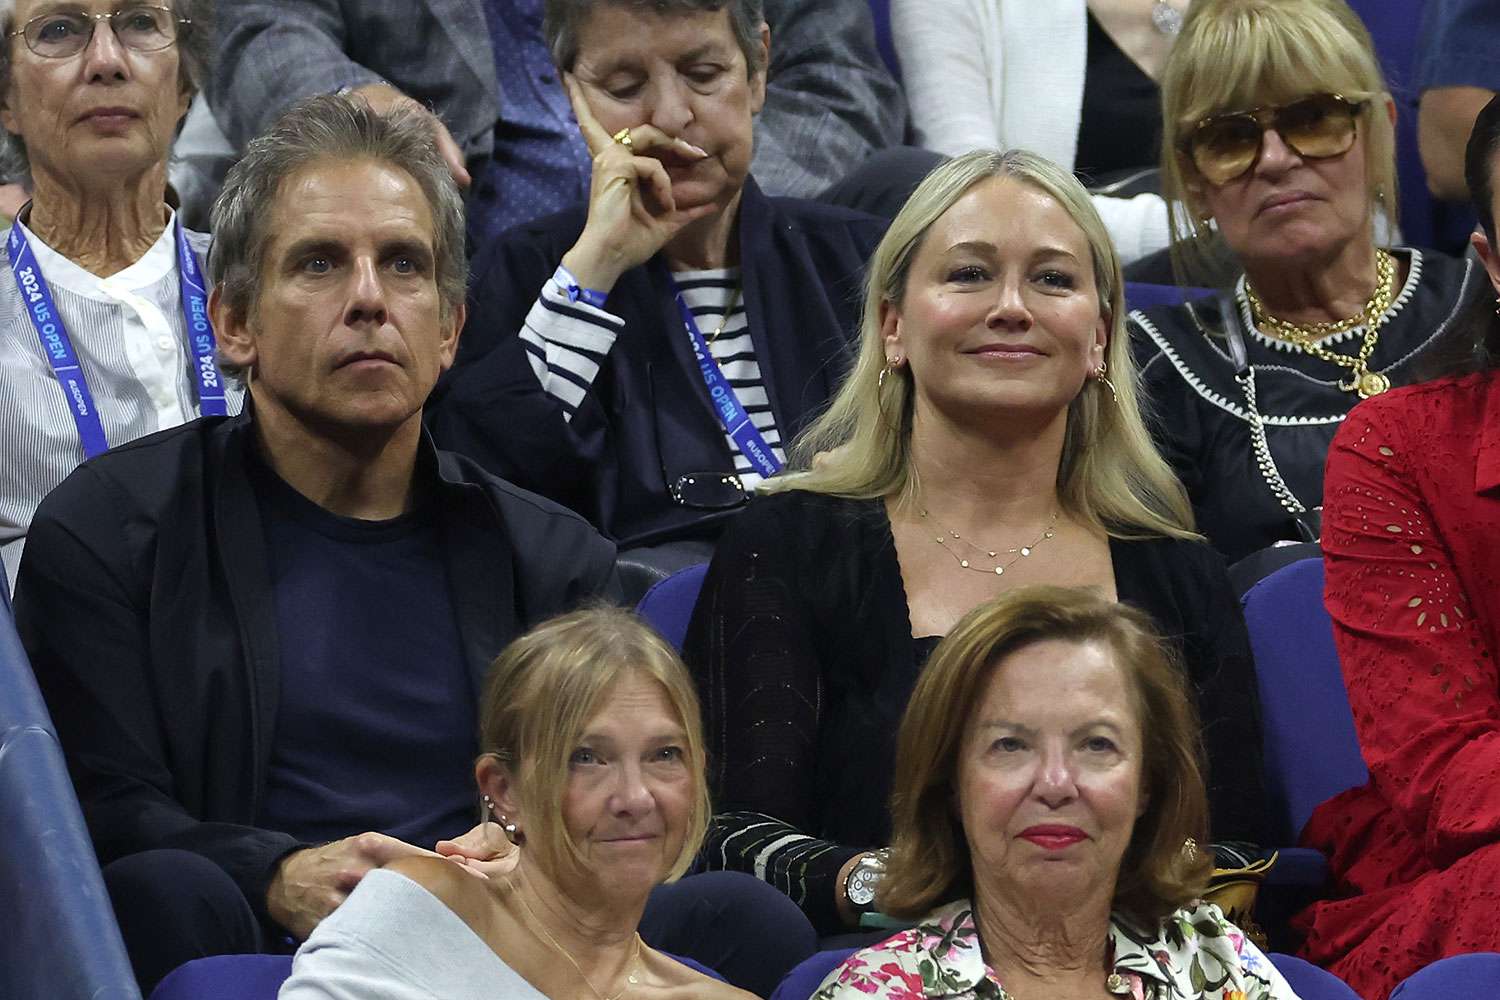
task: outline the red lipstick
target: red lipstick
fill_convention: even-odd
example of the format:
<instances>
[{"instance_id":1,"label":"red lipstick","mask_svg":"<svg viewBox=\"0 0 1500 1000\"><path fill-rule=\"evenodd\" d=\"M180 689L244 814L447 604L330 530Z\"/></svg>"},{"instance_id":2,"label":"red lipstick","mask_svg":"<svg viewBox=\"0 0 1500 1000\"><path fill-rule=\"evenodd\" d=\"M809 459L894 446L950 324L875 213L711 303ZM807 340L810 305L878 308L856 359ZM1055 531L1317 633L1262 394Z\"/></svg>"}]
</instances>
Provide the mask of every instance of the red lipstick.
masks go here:
<instances>
[{"instance_id":1,"label":"red lipstick","mask_svg":"<svg viewBox=\"0 0 1500 1000\"><path fill-rule=\"evenodd\" d=\"M1020 837L1048 851L1060 851L1088 838L1084 831L1076 827L1065 825L1044 824L1029 827L1021 832Z\"/></svg>"}]
</instances>

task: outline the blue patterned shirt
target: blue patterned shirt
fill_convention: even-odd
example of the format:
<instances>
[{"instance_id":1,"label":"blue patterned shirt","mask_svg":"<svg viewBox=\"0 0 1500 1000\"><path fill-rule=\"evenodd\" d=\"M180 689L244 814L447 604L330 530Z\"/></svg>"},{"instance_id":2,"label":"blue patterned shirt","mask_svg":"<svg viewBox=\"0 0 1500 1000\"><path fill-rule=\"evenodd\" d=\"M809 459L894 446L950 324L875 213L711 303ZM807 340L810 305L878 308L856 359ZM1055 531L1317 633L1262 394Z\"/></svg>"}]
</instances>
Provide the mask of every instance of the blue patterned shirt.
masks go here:
<instances>
[{"instance_id":1,"label":"blue patterned shirt","mask_svg":"<svg viewBox=\"0 0 1500 1000\"><path fill-rule=\"evenodd\" d=\"M574 122L568 98L542 37L542 0L483 0L500 92L501 115L495 126L495 154L480 176L473 177L474 190L469 202L469 230L472 244L482 247L503 230L587 200L592 161Z\"/></svg>"}]
</instances>

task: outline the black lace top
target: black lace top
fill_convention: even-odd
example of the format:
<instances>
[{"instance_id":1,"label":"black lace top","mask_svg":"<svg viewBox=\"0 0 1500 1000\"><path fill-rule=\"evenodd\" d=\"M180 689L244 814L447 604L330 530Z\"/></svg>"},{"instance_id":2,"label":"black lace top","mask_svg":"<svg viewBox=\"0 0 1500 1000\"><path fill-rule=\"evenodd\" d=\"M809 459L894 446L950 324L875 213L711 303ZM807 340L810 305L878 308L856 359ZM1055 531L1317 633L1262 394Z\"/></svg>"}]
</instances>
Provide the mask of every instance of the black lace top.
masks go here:
<instances>
[{"instance_id":1,"label":"black lace top","mask_svg":"<svg viewBox=\"0 0 1500 1000\"><path fill-rule=\"evenodd\" d=\"M757 498L733 523L719 545L691 623L683 654L700 684L716 813L703 855L709 868L750 871L786 892L824 934L838 929L833 887L839 868L854 854L888 843L890 782L897 726L935 638L914 639L897 554L883 502L848 500L797 491ZM1147 612L1180 651L1196 687L1210 766L1211 814L1215 839L1266 843L1262 825L1266 812L1255 682L1245 625L1220 558L1205 544L1156 539L1110 542L1117 594Z\"/></svg>"}]
</instances>

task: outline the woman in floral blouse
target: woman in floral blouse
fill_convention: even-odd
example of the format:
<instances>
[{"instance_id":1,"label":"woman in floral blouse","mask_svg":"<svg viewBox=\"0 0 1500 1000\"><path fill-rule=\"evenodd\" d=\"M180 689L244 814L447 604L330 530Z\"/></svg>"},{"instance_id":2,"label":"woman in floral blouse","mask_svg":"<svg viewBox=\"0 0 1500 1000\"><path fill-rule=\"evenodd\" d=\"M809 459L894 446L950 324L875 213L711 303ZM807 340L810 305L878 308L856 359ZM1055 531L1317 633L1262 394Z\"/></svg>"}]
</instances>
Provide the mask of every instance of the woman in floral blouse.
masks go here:
<instances>
[{"instance_id":1,"label":"woman in floral blouse","mask_svg":"<svg viewBox=\"0 0 1500 1000\"><path fill-rule=\"evenodd\" d=\"M893 844L875 897L880 911L918 924L852 956L826 979L812 1000L967 998L1132 997L1136 1000L1295 1000L1295 993L1265 956L1213 905L1199 902L1212 859L1194 846L1205 838L1207 819L1195 713L1181 671L1167 658L1143 613L1078 591L1048 587L1014 591L971 612L943 640L917 684L900 728L893 793Z\"/></svg>"}]
</instances>

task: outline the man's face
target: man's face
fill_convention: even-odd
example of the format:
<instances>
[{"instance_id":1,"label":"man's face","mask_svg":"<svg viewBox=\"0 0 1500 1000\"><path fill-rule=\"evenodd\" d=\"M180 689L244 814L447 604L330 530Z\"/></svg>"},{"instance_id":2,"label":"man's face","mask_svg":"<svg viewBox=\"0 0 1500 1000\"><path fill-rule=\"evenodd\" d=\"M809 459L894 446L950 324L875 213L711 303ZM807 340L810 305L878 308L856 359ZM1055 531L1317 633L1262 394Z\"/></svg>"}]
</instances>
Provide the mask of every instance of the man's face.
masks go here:
<instances>
[{"instance_id":1,"label":"man's face","mask_svg":"<svg viewBox=\"0 0 1500 1000\"><path fill-rule=\"evenodd\" d=\"M215 296L215 320L222 351L229 362L253 368L251 392L259 411L278 410L312 432L338 435L352 431L393 431L419 416L438 375L452 363L464 314L461 305L443 320L436 278L433 217L421 187L407 172L371 160L329 161L311 163L283 180L268 221L269 238L260 262L259 301L247 316L231 316Z\"/></svg>"}]
</instances>

